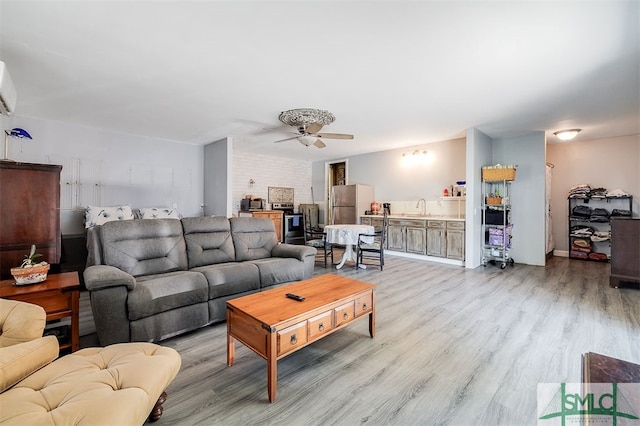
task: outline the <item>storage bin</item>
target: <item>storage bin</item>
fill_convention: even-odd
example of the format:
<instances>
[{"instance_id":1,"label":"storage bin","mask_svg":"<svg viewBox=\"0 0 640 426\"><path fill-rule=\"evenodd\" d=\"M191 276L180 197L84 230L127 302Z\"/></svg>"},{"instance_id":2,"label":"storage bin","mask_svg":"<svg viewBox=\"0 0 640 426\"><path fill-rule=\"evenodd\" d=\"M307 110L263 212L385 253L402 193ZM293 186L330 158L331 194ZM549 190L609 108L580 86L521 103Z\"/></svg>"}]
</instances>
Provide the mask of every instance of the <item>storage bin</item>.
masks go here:
<instances>
[{"instance_id":1,"label":"storage bin","mask_svg":"<svg viewBox=\"0 0 640 426\"><path fill-rule=\"evenodd\" d=\"M487 208L485 212L485 224L494 225L503 225L509 224L511 220L510 215L510 211L511 210L507 209L506 214L506 224L504 222L504 213L502 209L495 209Z\"/></svg>"},{"instance_id":2,"label":"storage bin","mask_svg":"<svg viewBox=\"0 0 640 426\"><path fill-rule=\"evenodd\" d=\"M482 168L482 180L486 182L497 181L514 181L516 174L516 169L508 167L490 168L486 166Z\"/></svg>"},{"instance_id":3,"label":"storage bin","mask_svg":"<svg viewBox=\"0 0 640 426\"><path fill-rule=\"evenodd\" d=\"M512 224L507 227L503 228L489 228L488 233L487 244L494 246L503 246L503 239L505 242L505 247L510 249L510 243L511 237L510 233L512 228Z\"/></svg>"}]
</instances>

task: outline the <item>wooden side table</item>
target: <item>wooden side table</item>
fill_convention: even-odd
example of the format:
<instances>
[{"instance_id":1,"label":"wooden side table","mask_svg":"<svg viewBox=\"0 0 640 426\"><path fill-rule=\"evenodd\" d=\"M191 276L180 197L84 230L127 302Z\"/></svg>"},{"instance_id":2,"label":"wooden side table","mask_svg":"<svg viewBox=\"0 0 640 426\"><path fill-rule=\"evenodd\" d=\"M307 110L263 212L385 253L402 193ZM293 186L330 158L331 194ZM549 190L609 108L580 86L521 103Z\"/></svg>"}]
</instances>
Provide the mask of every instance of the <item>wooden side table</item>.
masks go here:
<instances>
[{"instance_id":1,"label":"wooden side table","mask_svg":"<svg viewBox=\"0 0 640 426\"><path fill-rule=\"evenodd\" d=\"M0 298L23 301L41 306L45 309L47 322L67 317L71 318L70 341L60 343L60 350L69 349L73 352L79 350L79 277L77 271L58 274L50 274L44 282L36 284L18 286L13 279L0 281Z\"/></svg>"}]
</instances>

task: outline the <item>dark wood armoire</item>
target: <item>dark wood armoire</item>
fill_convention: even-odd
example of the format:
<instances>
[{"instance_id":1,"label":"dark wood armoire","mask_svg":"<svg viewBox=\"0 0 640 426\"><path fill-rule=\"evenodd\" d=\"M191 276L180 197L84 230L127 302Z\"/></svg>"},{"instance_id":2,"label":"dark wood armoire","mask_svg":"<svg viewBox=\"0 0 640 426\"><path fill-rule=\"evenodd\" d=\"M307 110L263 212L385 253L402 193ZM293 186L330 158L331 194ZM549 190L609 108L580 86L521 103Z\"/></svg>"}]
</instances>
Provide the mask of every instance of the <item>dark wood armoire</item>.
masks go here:
<instances>
[{"instance_id":1,"label":"dark wood armoire","mask_svg":"<svg viewBox=\"0 0 640 426\"><path fill-rule=\"evenodd\" d=\"M636 218L616 218L611 221L611 261L610 286L616 288L622 286L622 283L634 283L637 287L640 282L640 219Z\"/></svg>"},{"instance_id":2,"label":"dark wood armoire","mask_svg":"<svg viewBox=\"0 0 640 426\"><path fill-rule=\"evenodd\" d=\"M10 268L19 266L28 253L32 244L36 245L38 253L43 255L40 259L52 264L60 263L61 247L60 212L60 183L61 165L53 165L0 161L0 274L2 279L11 279Z\"/></svg>"}]
</instances>

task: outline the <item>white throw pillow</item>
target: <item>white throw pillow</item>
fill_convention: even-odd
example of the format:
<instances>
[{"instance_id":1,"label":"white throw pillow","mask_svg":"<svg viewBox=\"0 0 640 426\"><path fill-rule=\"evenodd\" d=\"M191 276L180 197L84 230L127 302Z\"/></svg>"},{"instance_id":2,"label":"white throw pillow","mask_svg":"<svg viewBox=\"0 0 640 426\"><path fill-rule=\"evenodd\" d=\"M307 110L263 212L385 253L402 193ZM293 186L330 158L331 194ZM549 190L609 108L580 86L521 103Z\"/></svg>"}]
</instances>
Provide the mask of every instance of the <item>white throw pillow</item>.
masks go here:
<instances>
[{"instance_id":1,"label":"white throw pillow","mask_svg":"<svg viewBox=\"0 0 640 426\"><path fill-rule=\"evenodd\" d=\"M101 225L110 221L125 220L130 220L134 219L134 215L130 205L124 205L120 206L105 207L99 206L88 206L85 211L85 228L91 228L97 225Z\"/></svg>"},{"instance_id":2,"label":"white throw pillow","mask_svg":"<svg viewBox=\"0 0 640 426\"><path fill-rule=\"evenodd\" d=\"M166 208L142 208L138 211L140 211L140 219L150 219L169 218L173 218L180 219L180 214L176 209Z\"/></svg>"}]
</instances>

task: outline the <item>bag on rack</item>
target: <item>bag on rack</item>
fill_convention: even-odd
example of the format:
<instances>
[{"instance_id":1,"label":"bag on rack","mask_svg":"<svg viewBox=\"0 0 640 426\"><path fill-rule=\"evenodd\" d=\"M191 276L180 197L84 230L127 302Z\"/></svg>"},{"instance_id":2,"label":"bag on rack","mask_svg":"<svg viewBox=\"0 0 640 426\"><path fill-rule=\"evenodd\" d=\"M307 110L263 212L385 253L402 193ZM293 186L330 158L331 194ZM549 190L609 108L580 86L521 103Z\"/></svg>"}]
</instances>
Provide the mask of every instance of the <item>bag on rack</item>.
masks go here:
<instances>
[{"instance_id":1,"label":"bag on rack","mask_svg":"<svg viewBox=\"0 0 640 426\"><path fill-rule=\"evenodd\" d=\"M492 225L506 225L511 223L511 219L510 210L506 208L506 224L505 221L505 213L503 209L498 209L486 208L485 215L485 224Z\"/></svg>"}]
</instances>

